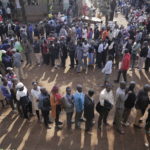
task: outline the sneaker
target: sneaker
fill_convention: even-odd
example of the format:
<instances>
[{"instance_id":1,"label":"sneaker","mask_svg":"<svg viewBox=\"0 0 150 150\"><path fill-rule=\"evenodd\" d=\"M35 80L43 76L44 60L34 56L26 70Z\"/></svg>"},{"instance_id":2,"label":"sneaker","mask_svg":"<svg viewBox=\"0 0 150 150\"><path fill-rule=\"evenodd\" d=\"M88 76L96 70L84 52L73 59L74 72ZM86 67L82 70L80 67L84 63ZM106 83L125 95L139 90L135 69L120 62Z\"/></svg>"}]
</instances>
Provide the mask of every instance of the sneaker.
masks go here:
<instances>
[{"instance_id":1,"label":"sneaker","mask_svg":"<svg viewBox=\"0 0 150 150\"><path fill-rule=\"evenodd\" d=\"M147 147L148 149L149 145L148 143L147 143L145 143L145 147Z\"/></svg>"}]
</instances>

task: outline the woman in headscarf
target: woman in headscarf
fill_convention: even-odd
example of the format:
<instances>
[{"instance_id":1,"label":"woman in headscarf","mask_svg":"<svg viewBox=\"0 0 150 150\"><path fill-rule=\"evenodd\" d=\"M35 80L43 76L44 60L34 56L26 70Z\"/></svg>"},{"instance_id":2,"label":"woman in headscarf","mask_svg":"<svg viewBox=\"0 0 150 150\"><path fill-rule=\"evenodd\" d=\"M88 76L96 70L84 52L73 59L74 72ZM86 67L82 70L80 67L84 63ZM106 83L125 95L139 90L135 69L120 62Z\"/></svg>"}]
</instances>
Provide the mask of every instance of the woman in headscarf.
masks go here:
<instances>
[{"instance_id":1,"label":"woman in headscarf","mask_svg":"<svg viewBox=\"0 0 150 150\"><path fill-rule=\"evenodd\" d=\"M61 110L61 101L62 97L59 93L59 88L56 86L54 86L51 91L50 101L51 103L51 112L52 110L51 114L52 116L55 120L56 127L59 127L59 125L62 125L62 122L59 121L59 118Z\"/></svg>"}]
</instances>

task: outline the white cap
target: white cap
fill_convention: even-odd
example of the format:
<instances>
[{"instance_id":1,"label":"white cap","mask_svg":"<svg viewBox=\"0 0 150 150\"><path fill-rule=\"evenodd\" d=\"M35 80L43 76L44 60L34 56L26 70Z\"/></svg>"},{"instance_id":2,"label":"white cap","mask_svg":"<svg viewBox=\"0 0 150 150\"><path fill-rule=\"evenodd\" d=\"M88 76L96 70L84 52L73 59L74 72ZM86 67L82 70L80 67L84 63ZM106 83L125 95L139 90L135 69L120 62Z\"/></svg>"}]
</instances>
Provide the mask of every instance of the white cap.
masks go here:
<instances>
[{"instance_id":1,"label":"white cap","mask_svg":"<svg viewBox=\"0 0 150 150\"><path fill-rule=\"evenodd\" d=\"M19 82L16 86L17 89L19 89L25 86L24 85L22 82Z\"/></svg>"},{"instance_id":2,"label":"white cap","mask_svg":"<svg viewBox=\"0 0 150 150\"><path fill-rule=\"evenodd\" d=\"M16 52L16 48L14 48L10 51L15 52Z\"/></svg>"},{"instance_id":3,"label":"white cap","mask_svg":"<svg viewBox=\"0 0 150 150\"><path fill-rule=\"evenodd\" d=\"M4 50L0 50L0 51L2 54L6 54L6 51Z\"/></svg>"},{"instance_id":4,"label":"white cap","mask_svg":"<svg viewBox=\"0 0 150 150\"><path fill-rule=\"evenodd\" d=\"M11 67L7 67L6 70L13 70L13 68Z\"/></svg>"}]
</instances>

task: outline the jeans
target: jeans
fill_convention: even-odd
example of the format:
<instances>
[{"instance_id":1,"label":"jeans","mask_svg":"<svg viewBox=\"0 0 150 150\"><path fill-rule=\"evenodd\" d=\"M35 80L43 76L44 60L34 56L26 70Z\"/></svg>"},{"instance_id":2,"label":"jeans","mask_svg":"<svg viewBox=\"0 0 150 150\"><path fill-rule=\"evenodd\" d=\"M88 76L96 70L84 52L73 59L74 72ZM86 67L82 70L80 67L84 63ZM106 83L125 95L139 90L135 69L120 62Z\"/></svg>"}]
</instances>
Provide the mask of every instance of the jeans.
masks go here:
<instances>
[{"instance_id":1,"label":"jeans","mask_svg":"<svg viewBox=\"0 0 150 150\"><path fill-rule=\"evenodd\" d=\"M83 67L83 63L82 59L78 59L77 72L81 72L81 67Z\"/></svg>"},{"instance_id":2,"label":"jeans","mask_svg":"<svg viewBox=\"0 0 150 150\"><path fill-rule=\"evenodd\" d=\"M136 59L136 55L132 54L131 59L131 64L132 70L134 68Z\"/></svg>"},{"instance_id":3,"label":"jeans","mask_svg":"<svg viewBox=\"0 0 150 150\"><path fill-rule=\"evenodd\" d=\"M67 128L70 129L71 128L72 120L73 112L68 112L66 113L67 121Z\"/></svg>"},{"instance_id":4,"label":"jeans","mask_svg":"<svg viewBox=\"0 0 150 150\"><path fill-rule=\"evenodd\" d=\"M94 65L94 53L89 53L89 65Z\"/></svg>"}]
</instances>

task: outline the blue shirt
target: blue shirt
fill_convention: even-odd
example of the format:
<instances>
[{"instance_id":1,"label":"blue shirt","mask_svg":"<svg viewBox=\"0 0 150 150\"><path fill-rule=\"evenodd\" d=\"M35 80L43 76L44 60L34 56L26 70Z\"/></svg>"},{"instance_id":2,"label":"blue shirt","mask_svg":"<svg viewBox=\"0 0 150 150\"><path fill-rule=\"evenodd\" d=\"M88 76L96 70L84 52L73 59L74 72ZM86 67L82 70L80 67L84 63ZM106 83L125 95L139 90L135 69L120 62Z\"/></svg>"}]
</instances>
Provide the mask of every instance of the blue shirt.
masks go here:
<instances>
[{"instance_id":1,"label":"blue shirt","mask_svg":"<svg viewBox=\"0 0 150 150\"><path fill-rule=\"evenodd\" d=\"M74 95L74 100L75 104L76 112L80 112L84 110L84 99L85 95L82 93L76 92Z\"/></svg>"}]
</instances>

